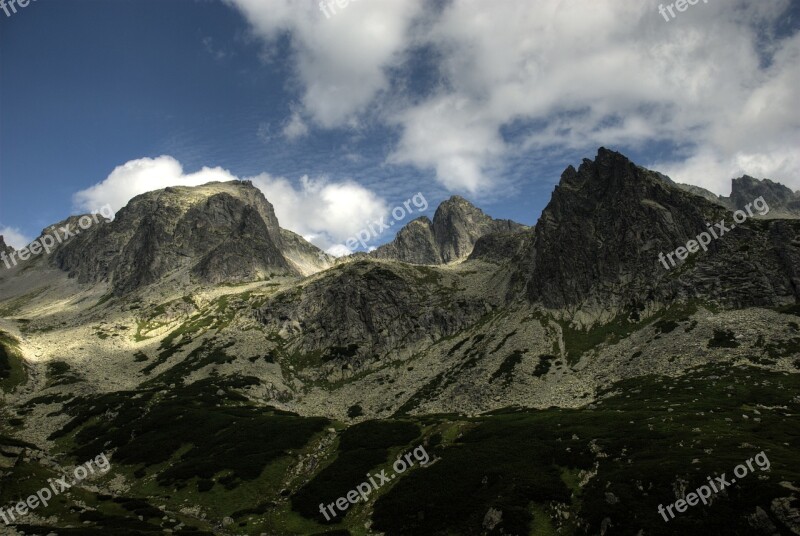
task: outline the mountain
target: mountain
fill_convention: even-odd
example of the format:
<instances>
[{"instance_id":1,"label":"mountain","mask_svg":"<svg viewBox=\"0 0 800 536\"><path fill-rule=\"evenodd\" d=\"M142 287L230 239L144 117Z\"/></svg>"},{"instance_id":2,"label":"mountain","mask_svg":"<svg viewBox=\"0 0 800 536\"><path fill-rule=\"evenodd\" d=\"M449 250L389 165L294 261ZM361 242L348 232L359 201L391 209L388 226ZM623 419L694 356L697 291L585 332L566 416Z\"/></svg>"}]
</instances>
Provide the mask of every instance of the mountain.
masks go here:
<instances>
[{"instance_id":1,"label":"mountain","mask_svg":"<svg viewBox=\"0 0 800 536\"><path fill-rule=\"evenodd\" d=\"M426 217L417 218L402 228L393 241L376 249L369 256L378 259L387 259L416 264L438 265L466 259L472 251L478 239L489 234L521 230L527 227L509 220L494 220L461 196L453 196L441 204L437 209L432 221Z\"/></svg>"},{"instance_id":2,"label":"mountain","mask_svg":"<svg viewBox=\"0 0 800 536\"><path fill-rule=\"evenodd\" d=\"M760 180L746 175L732 180L732 188L731 195L727 197L719 196L701 187L685 184L677 184L681 188L723 206L732 211L744 209L746 205L759 197L763 197L771 210L765 215L755 214L755 218L774 219L795 219L800 218L800 191L796 192L781 184L767 179Z\"/></svg>"},{"instance_id":3,"label":"mountain","mask_svg":"<svg viewBox=\"0 0 800 536\"><path fill-rule=\"evenodd\" d=\"M139 195L118 212L114 221L90 228L59 248L53 256L54 264L82 283L110 281L115 295L122 295L168 278L180 282L192 279L211 284L248 281L278 275L308 275L332 264L331 259L296 235L280 228L272 206L251 182L212 183L196 188L172 187Z\"/></svg>"},{"instance_id":4,"label":"mountain","mask_svg":"<svg viewBox=\"0 0 800 536\"><path fill-rule=\"evenodd\" d=\"M735 226L729 212L717 205L689 194L664 182L659 175L637 166L620 154L601 148L594 161L585 160L578 170L570 166L565 171L534 231L534 236L520 265L528 298L549 308L578 313L590 323L598 319L610 320L621 313L658 310L679 298L711 300L737 307L793 303L800 297L798 283L800 260L798 225L780 220L767 222L748 220L719 240L710 240L707 253L701 250L675 271L666 270L658 254L667 254L708 230L708 224L728 220L728 225Z\"/></svg>"},{"instance_id":5,"label":"mountain","mask_svg":"<svg viewBox=\"0 0 800 536\"><path fill-rule=\"evenodd\" d=\"M796 491L800 486L796 417L800 408L800 220L785 218L735 220L725 205L691 192L603 147L594 158L566 168L535 228L493 219L460 197L445 200L431 219L415 219L379 250L334 261L301 237L280 227L272 206L251 183L237 182L167 189L137 196L110 221L100 220L53 250L0 273L0 506L17 503L49 479L103 453L113 466L9 529L28 534L250 534L673 534L677 520L664 523L657 506L672 504L702 476L723 474L748 459L772 464L709 502L681 514L681 534L790 534L800 532ZM384 471L397 477L334 518L320 510ZM710 228L731 228L681 258L673 253ZM77 215L42 231L81 224ZM392 473L404 452L408 471Z\"/></svg>"}]
</instances>

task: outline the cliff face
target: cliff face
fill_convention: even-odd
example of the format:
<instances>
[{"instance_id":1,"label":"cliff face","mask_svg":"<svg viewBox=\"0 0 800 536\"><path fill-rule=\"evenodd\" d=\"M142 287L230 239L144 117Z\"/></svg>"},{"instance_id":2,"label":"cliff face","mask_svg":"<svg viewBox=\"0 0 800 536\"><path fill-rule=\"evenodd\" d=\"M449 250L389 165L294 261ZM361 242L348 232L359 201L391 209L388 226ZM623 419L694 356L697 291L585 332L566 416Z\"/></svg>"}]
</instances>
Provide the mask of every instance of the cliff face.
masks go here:
<instances>
[{"instance_id":1,"label":"cliff face","mask_svg":"<svg viewBox=\"0 0 800 536\"><path fill-rule=\"evenodd\" d=\"M442 257L433 229L433 224L429 218L422 217L412 221L401 229L391 243L381 246L369 254L371 258L394 260L407 263L436 265L442 263Z\"/></svg>"},{"instance_id":2,"label":"cliff face","mask_svg":"<svg viewBox=\"0 0 800 536\"><path fill-rule=\"evenodd\" d=\"M476 243L480 238L489 234L516 231L526 228L522 225L508 220L495 220L460 196L454 196L439 205L432 221L426 217L416 219L399 231L394 241L379 248L370 254L373 258L394 260L417 264L439 265L465 259L471 254Z\"/></svg>"}]
</instances>

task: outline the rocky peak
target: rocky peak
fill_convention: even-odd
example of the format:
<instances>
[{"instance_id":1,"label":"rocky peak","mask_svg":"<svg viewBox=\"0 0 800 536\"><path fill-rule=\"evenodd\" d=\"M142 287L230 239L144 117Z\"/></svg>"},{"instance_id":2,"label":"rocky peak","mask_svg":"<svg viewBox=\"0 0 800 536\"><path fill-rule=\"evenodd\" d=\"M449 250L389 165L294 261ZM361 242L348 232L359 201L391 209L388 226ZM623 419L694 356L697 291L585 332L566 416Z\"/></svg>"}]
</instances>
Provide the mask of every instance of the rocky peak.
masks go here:
<instances>
[{"instance_id":1,"label":"rocky peak","mask_svg":"<svg viewBox=\"0 0 800 536\"><path fill-rule=\"evenodd\" d=\"M731 211L743 209L759 197L763 197L770 209L769 213L762 215L756 212L753 217L757 219L800 219L800 192L795 192L782 184L766 179L761 180L746 175L732 180L732 188L730 197L719 196L701 187L687 184L677 184L681 189L702 197L726 208Z\"/></svg>"},{"instance_id":2,"label":"rocky peak","mask_svg":"<svg viewBox=\"0 0 800 536\"><path fill-rule=\"evenodd\" d=\"M272 206L260 191L248 181L216 182L196 187L171 187L138 195L118 212L114 222L91 228L63 246L54 256L54 263L82 282L111 281L115 293L123 294L162 280L169 276L184 281L191 279L212 283L253 280L274 275L300 275L324 260L320 251L296 236L281 229ZM286 239L289 252L285 255L283 250ZM320 257L309 262L308 257Z\"/></svg>"},{"instance_id":3,"label":"rocky peak","mask_svg":"<svg viewBox=\"0 0 800 536\"><path fill-rule=\"evenodd\" d=\"M770 218L800 218L800 192L795 192L782 184L766 179L760 180L746 175L732 180L732 190L730 198L730 208L734 210L743 208L757 198L763 197L770 208L770 212L763 217Z\"/></svg>"},{"instance_id":4,"label":"rocky peak","mask_svg":"<svg viewBox=\"0 0 800 536\"><path fill-rule=\"evenodd\" d=\"M453 196L439 205L432 221L426 217L417 218L401 229L394 241L379 248L371 254L373 257L396 260L418 264L443 264L467 258L472 252L476 242L483 236L492 233L508 232L526 229L523 225L507 220L494 220L461 196Z\"/></svg>"},{"instance_id":5,"label":"rocky peak","mask_svg":"<svg viewBox=\"0 0 800 536\"><path fill-rule=\"evenodd\" d=\"M601 148L595 160L585 159L577 171L572 165L564 171L550 201L536 226L525 265L531 277L528 287L528 297L552 308L566 308L589 302L588 308L621 307L628 298L618 286L622 280L632 283L633 295L639 295L659 272L657 255L661 251L671 251L703 230L710 214L721 208L674 187L659 175L636 165L621 154Z\"/></svg>"},{"instance_id":6,"label":"rocky peak","mask_svg":"<svg viewBox=\"0 0 800 536\"><path fill-rule=\"evenodd\" d=\"M708 230L708 224L725 220L730 226L732 215L722 206L693 194L663 179L659 174L635 165L619 153L601 149L595 160L585 160L578 170L568 166L533 232L533 236L517 263L527 278L527 299L558 310L582 324L611 320L623 313L637 319L642 311L653 310L682 296L737 306L772 305L793 301L797 296L798 227L785 221L741 223L736 229L709 243L707 251L698 251L688 260L669 270L659 262L659 253L669 254Z\"/></svg>"}]
</instances>

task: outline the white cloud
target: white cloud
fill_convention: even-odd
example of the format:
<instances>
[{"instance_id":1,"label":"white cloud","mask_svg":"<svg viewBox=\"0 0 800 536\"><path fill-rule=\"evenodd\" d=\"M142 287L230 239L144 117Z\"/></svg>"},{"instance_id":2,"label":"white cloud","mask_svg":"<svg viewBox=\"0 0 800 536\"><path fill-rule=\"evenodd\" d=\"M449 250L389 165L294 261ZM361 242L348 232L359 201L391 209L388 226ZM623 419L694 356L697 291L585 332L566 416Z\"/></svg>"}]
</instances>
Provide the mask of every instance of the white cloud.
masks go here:
<instances>
[{"instance_id":1,"label":"white cloud","mask_svg":"<svg viewBox=\"0 0 800 536\"><path fill-rule=\"evenodd\" d=\"M108 203L115 212L127 204L129 200L139 194L172 186L195 186L215 181L222 182L236 180L237 178L224 169L204 167L198 172L185 175L181 163L169 156L161 156L157 158L144 158L130 161L118 167L103 181L87 189L77 192L73 197L73 202L77 209L89 212L97 210Z\"/></svg>"},{"instance_id":2,"label":"white cloud","mask_svg":"<svg viewBox=\"0 0 800 536\"><path fill-rule=\"evenodd\" d=\"M664 173L677 182L695 184L720 195L728 196L731 192L731 179L747 175L760 179L768 178L786 185L796 190L800 187L797 174L800 169L800 154L795 150L781 148L763 153L742 151L731 154L725 154L705 147L701 152L696 153L686 160L675 162L657 162L649 166Z\"/></svg>"},{"instance_id":3,"label":"white cloud","mask_svg":"<svg viewBox=\"0 0 800 536\"><path fill-rule=\"evenodd\" d=\"M707 184L729 182L731 169L769 174L788 173L794 181L800 179L797 159L775 157L796 147L800 113L793 104L800 71L797 37L789 41L775 44L775 61L769 69L761 69L758 29L775 22L788 4L785 0L760 3L756 8L743 1L696 6L668 24L657 15L657 2L624 3L608 0L591 2L572 0L531 3L525 0L486 4L477 0L457 0L449 5L424 39L447 53L442 64L448 83L435 97L400 112L397 119L405 130L393 159L436 169L438 179L448 187L459 186L474 191L492 180L480 170L510 150L545 150L555 147L590 149L600 145L635 146L647 141L667 141L689 148L682 170L686 181ZM536 123L537 127L518 147L499 139L500 129L516 122ZM429 133L420 144L420 133Z\"/></svg>"},{"instance_id":4,"label":"white cloud","mask_svg":"<svg viewBox=\"0 0 800 536\"><path fill-rule=\"evenodd\" d=\"M439 182L451 190L484 191L498 184L498 169L507 157L565 149L593 150L602 145L629 148L655 142L679 148L676 158L664 163L684 181L724 191L733 173L778 177L800 188L800 162L793 154L800 140L800 110L796 105L796 89L800 83L800 34L778 39L771 30L785 17L791 0L700 2L667 23L658 12L659 0L620 2L616 0L503 0L451 0L438 11L415 0L359 0L327 20L316 4L286 0L228 0L245 14L257 35L270 44L285 31L291 36L295 71L303 89L301 113L325 128L352 126L365 113L398 128L401 136L388 161L433 170ZM435 51L428 58L435 63L437 82L424 96L413 94L416 80L408 77L411 70L390 70L421 49ZM505 136L511 127L521 127L517 138ZM424 8L428 10L422 24L414 24Z\"/></svg>"},{"instance_id":5,"label":"white cloud","mask_svg":"<svg viewBox=\"0 0 800 536\"><path fill-rule=\"evenodd\" d=\"M18 250L23 248L32 242L33 239L24 235L17 227L0 226L0 236L4 237L4 242L8 245Z\"/></svg>"},{"instance_id":6,"label":"white cloud","mask_svg":"<svg viewBox=\"0 0 800 536\"><path fill-rule=\"evenodd\" d=\"M289 121L284 126L282 133L285 138L291 141L304 137L308 134L309 130L307 126L298 112L293 112L293 113Z\"/></svg>"},{"instance_id":7,"label":"white cloud","mask_svg":"<svg viewBox=\"0 0 800 536\"><path fill-rule=\"evenodd\" d=\"M386 69L398 64L402 59L401 54L410 40L408 34L413 19L422 11L422 0L357 0L327 19L319 8L319 2L287 0L225 0L245 14L255 33L270 47L286 32L290 32L295 64L295 73L303 89L302 103L309 116L321 126L328 128L350 124L354 115L365 111L374 98L390 85Z\"/></svg>"},{"instance_id":8,"label":"white cloud","mask_svg":"<svg viewBox=\"0 0 800 536\"><path fill-rule=\"evenodd\" d=\"M274 206L278 219L282 226L304 236L307 240L335 256L340 256L351 252L344 244L348 239L371 224L388 215L389 209L386 201L371 191L354 182L331 182L324 179L311 179L303 177L297 187L285 178L273 177L266 173L249 179L261 190Z\"/></svg>"}]
</instances>

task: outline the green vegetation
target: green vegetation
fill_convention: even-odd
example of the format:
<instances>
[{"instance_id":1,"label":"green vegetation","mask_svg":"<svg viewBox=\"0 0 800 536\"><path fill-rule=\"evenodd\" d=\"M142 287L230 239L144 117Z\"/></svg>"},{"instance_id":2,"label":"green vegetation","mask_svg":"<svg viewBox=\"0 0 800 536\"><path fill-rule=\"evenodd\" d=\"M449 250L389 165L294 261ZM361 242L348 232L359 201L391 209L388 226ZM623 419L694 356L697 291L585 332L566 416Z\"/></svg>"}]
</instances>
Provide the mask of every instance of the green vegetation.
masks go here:
<instances>
[{"instance_id":1,"label":"green vegetation","mask_svg":"<svg viewBox=\"0 0 800 536\"><path fill-rule=\"evenodd\" d=\"M572 365L578 363L582 355L602 344L614 344L622 340L641 327L637 323L633 323L622 317L618 317L613 321L607 324L593 327L588 330L574 329L567 321L557 321L561 326L565 343L568 363Z\"/></svg>"},{"instance_id":2,"label":"green vegetation","mask_svg":"<svg viewBox=\"0 0 800 536\"><path fill-rule=\"evenodd\" d=\"M549 371L551 366L551 362L556 360L558 356L550 355L542 355L539 357L539 361L533 373L537 377L541 377L546 375Z\"/></svg>"},{"instance_id":3,"label":"green vegetation","mask_svg":"<svg viewBox=\"0 0 800 536\"><path fill-rule=\"evenodd\" d=\"M659 334L666 334L670 333L676 329L679 324L672 320L660 320L653 324Z\"/></svg>"},{"instance_id":4,"label":"green vegetation","mask_svg":"<svg viewBox=\"0 0 800 536\"><path fill-rule=\"evenodd\" d=\"M592 409L508 410L473 420L476 426L447 447L434 450L439 462L403 477L375 505L373 528L389 535L481 534L486 513L492 508L503 514L492 534L552 534L598 534L604 523L614 527L613 534L635 534L642 530L649 534L752 534L745 512L753 512L758 505L768 513L772 499L791 495L779 482L800 482L800 452L794 416L800 407L796 394L800 388L800 377L748 367L732 369L727 365L701 367L683 378L674 379L652 376L628 380L610 387L604 398ZM675 502L673 487L682 478L691 490L705 482L706 475L730 474L733 468L762 450L768 453L772 471L753 475L737 483L710 506L698 505L666 524L657 512L657 505ZM598 474L579 488L577 475L597 464ZM756 405L788 409L761 410L758 415L747 409ZM568 519L555 515L554 503L571 514ZM743 411L761 419L742 419Z\"/></svg>"},{"instance_id":5,"label":"green vegetation","mask_svg":"<svg viewBox=\"0 0 800 536\"><path fill-rule=\"evenodd\" d=\"M493 354L499 351L512 336L516 335L517 331L516 330L506 335L491 352Z\"/></svg>"},{"instance_id":6,"label":"green vegetation","mask_svg":"<svg viewBox=\"0 0 800 536\"><path fill-rule=\"evenodd\" d=\"M416 424L405 421L368 421L350 427L340 435L339 450L335 461L324 469L292 497L292 508L306 517L314 519L320 523L327 523L318 506L320 502L329 503L345 495L367 479L366 474L389 460L389 449L393 447L414 446L409 444L419 437L420 429ZM346 516L348 512L340 513L337 520Z\"/></svg>"},{"instance_id":7,"label":"green vegetation","mask_svg":"<svg viewBox=\"0 0 800 536\"><path fill-rule=\"evenodd\" d=\"M0 307L0 317L11 317L16 315L28 304L44 293L51 287L45 286L29 293L9 300L2 301Z\"/></svg>"},{"instance_id":8,"label":"green vegetation","mask_svg":"<svg viewBox=\"0 0 800 536\"><path fill-rule=\"evenodd\" d=\"M741 345L736 341L735 336L731 331L723 330L714 330L714 334L713 338L709 340L708 348L736 348Z\"/></svg>"},{"instance_id":9,"label":"green vegetation","mask_svg":"<svg viewBox=\"0 0 800 536\"><path fill-rule=\"evenodd\" d=\"M286 448L300 448L327 423L327 419L303 419L282 412L258 410L243 403L246 399L234 391L259 383L255 378L233 377L223 379L211 378L174 390L171 397L155 399L153 391L134 393L115 393L87 399L79 398L67 404L64 410L74 417L63 430L53 435L52 440L75 432L73 454L79 459L116 447L115 463L140 466L143 470L170 461L170 467L158 474L160 485L181 488L194 478L211 479L223 473L219 480L227 489L233 489L242 481L258 478L268 463L280 457ZM216 402L221 399L232 401L231 405L217 407ZM92 419L106 414L116 414L114 419ZM225 395L217 395L220 389Z\"/></svg>"},{"instance_id":10,"label":"green vegetation","mask_svg":"<svg viewBox=\"0 0 800 536\"><path fill-rule=\"evenodd\" d=\"M611 384L589 408L528 410L510 408L474 418L434 415L364 422L339 432L333 442L320 441L331 422L251 405L240 392L258 383L254 377L217 377L163 391L152 389L73 399L63 409L73 419L51 438L77 462L115 448L113 472L125 475L135 485L127 497L106 497L78 491L43 512L87 533L150 534L168 528L178 534L214 532L212 525L174 513L187 503L199 506L212 521L230 517L237 523L228 531L239 534L366 534L364 523L372 520L372 530L394 535L507 534L597 534L609 522L614 534L751 534L746 514L760 507L769 514L773 499L791 495L779 482L800 483L800 452L795 415L800 411L800 375L722 364L700 366L681 378L645 376ZM674 502L674 485L684 481L689 490L705 482L705 476L725 473L762 450L768 454L772 470L743 478L710 505L698 505L665 525L656 506ZM422 444L435 462L404 473L372 495L367 507L360 502L328 524L319 512L319 502L330 503L391 464L396 456ZM9 502L51 475L34 458L18 465L0 485L0 501ZM66 398L50 396L31 401L31 405L62 403ZM495 511L496 526L488 532L483 525L488 512ZM770 514L780 533L788 531ZM162 506L175 523L163 520ZM544 363L554 362L554 356L542 356Z\"/></svg>"},{"instance_id":11,"label":"green vegetation","mask_svg":"<svg viewBox=\"0 0 800 536\"><path fill-rule=\"evenodd\" d=\"M6 380L10 378L12 371L12 358L10 344L0 339L0 380Z\"/></svg>"},{"instance_id":12,"label":"green vegetation","mask_svg":"<svg viewBox=\"0 0 800 536\"><path fill-rule=\"evenodd\" d=\"M357 353L359 346L356 344L349 344L348 346L344 347L335 346L328 349L323 353L321 358L323 362L326 362L338 359L346 359L354 357Z\"/></svg>"},{"instance_id":13,"label":"green vegetation","mask_svg":"<svg viewBox=\"0 0 800 536\"><path fill-rule=\"evenodd\" d=\"M493 381L499 378L503 378L504 385L508 385L513 379L513 372L515 368L522 360L525 351L519 350L515 350L504 359L498 369L492 375L490 381Z\"/></svg>"},{"instance_id":14,"label":"green vegetation","mask_svg":"<svg viewBox=\"0 0 800 536\"><path fill-rule=\"evenodd\" d=\"M792 355L800 355L800 337L796 337L789 339L770 343L765 346L765 351L769 357L775 359L784 357L788 357Z\"/></svg>"},{"instance_id":15,"label":"green vegetation","mask_svg":"<svg viewBox=\"0 0 800 536\"><path fill-rule=\"evenodd\" d=\"M9 334L0 330L0 391L12 392L18 386L26 383L28 378L24 363L20 356L19 345L17 340Z\"/></svg>"},{"instance_id":16,"label":"green vegetation","mask_svg":"<svg viewBox=\"0 0 800 536\"><path fill-rule=\"evenodd\" d=\"M425 285L432 284L438 284L441 279L441 275L437 269L425 266L412 266L416 271L416 277L417 283Z\"/></svg>"},{"instance_id":17,"label":"green vegetation","mask_svg":"<svg viewBox=\"0 0 800 536\"><path fill-rule=\"evenodd\" d=\"M68 363L61 361L52 361L47 364L46 375L49 387L74 384L83 381L72 369Z\"/></svg>"},{"instance_id":18,"label":"green vegetation","mask_svg":"<svg viewBox=\"0 0 800 536\"><path fill-rule=\"evenodd\" d=\"M363 415L363 409L360 405L356 404L350 407L347 412L348 417L352 419Z\"/></svg>"},{"instance_id":19,"label":"green vegetation","mask_svg":"<svg viewBox=\"0 0 800 536\"><path fill-rule=\"evenodd\" d=\"M790 305L778 308L778 312L786 314L792 314L790 315L800 316L800 303L796 304Z\"/></svg>"},{"instance_id":20,"label":"green vegetation","mask_svg":"<svg viewBox=\"0 0 800 536\"><path fill-rule=\"evenodd\" d=\"M98 301L92 308L98 307L106 303L114 297L113 292L111 292L101 297Z\"/></svg>"}]
</instances>

